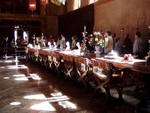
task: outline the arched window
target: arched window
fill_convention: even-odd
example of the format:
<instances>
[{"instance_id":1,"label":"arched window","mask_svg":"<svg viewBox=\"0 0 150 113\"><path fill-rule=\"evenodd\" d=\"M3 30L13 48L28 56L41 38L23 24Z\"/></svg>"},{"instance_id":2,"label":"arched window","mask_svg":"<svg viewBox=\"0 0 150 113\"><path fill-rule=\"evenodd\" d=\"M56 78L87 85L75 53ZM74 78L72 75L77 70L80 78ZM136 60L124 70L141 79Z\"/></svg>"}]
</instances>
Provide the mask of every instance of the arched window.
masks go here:
<instances>
[{"instance_id":1,"label":"arched window","mask_svg":"<svg viewBox=\"0 0 150 113\"><path fill-rule=\"evenodd\" d=\"M97 2L99 0L89 0L89 4L91 4Z\"/></svg>"},{"instance_id":2,"label":"arched window","mask_svg":"<svg viewBox=\"0 0 150 113\"><path fill-rule=\"evenodd\" d=\"M79 8L80 8L81 4L81 0L74 0L74 10L75 10Z\"/></svg>"}]
</instances>

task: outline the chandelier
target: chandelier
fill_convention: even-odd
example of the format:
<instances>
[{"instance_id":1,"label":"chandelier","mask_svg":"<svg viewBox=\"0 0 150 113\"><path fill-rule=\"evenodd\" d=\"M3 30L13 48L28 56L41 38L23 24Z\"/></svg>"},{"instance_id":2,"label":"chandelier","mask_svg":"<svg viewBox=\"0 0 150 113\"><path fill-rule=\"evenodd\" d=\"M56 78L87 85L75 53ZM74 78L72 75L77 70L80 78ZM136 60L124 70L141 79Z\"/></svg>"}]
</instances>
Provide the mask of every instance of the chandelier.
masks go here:
<instances>
[{"instance_id":1,"label":"chandelier","mask_svg":"<svg viewBox=\"0 0 150 113\"><path fill-rule=\"evenodd\" d=\"M36 0L29 0L29 10L33 11L32 12L32 14L34 10L35 12L36 8Z\"/></svg>"}]
</instances>

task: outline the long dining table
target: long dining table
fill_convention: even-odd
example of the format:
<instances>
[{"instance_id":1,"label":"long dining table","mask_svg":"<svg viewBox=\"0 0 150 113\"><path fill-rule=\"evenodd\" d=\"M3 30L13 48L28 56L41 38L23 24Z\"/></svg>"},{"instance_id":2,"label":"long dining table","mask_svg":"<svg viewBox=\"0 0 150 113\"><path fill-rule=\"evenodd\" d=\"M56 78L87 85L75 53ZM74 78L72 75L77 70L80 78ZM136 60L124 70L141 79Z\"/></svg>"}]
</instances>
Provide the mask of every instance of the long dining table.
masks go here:
<instances>
[{"instance_id":1,"label":"long dining table","mask_svg":"<svg viewBox=\"0 0 150 113\"><path fill-rule=\"evenodd\" d=\"M150 66L146 65L146 60L140 59L134 59L134 58L131 60L126 60L122 57L116 56L118 57L112 58L103 57L87 56L83 56L79 54L77 54L77 51L71 50L64 51L56 50L51 50L48 48L44 48L38 49L40 48L35 48L27 47L27 55L29 56L28 58L35 56L37 57L39 56L41 60L42 58L45 63L50 57L50 62L54 62L56 70L55 68L55 70L59 71L61 70L56 68L62 63L58 63L62 61L62 60L58 59L62 57L59 56L66 56L65 58L70 58L67 56L69 56L73 57L70 59L76 59L80 58L85 59L85 62L79 61L78 64L82 63L80 67L81 68L83 68L80 70L84 70L86 74L87 70L85 68L87 64L86 63L91 61L94 60L97 62L108 62L113 64L116 68L121 69L128 68L133 71L137 73L146 75L150 75ZM68 61L71 62L71 60ZM70 68L69 68L70 70L72 69ZM82 75L81 73L80 75ZM59 60L61 61L58 61ZM71 74L71 71L70 72Z\"/></svg>"},{"instance_id":2,"label":"long dining table","mask_svg":"<svg viewBox=\"0 0 150 113\"><path fill-rule=\"evenodd\" d=\"M98 61L102 61L109 62L113 64L114 64L115 67L123 69L124 68L129 68L134 71L140 73L148 75L150 75L150 66L146 65L146 60L142 59L134 59L134 58L131 60L124 60L124 58L123 57L119 57L119 56L115 58L111 58L99 57L92 57L94 56L90 57L88 55L88 60L89 59L96 59ZM55 54L59 55L58 56L63 54L64 55L69 55L75 57L84 57L77 54L76 53L75 51L70 51L72 50L67 51L51 50L48 48L44 48L40 49L27 47L27 54L28 54L32 55L31 54L36 56L36 57L40 55L42 56L46 56L42 58L45 59L45 57L51 57L51 55L55 53ZM87 56L83 56L86 58Z\"/></svg>"},{"instance_id":3,"label":"long dining table","mask_svg":"<svg viewBox=\"0 0 150 113\"><path fill-rule=\"evenodd\" d=\"M150 74L150 66L146 65L146 60L140 59L134 59L134 58L131 60L124 60L124 58L122 57L117 57L113 59L108 59L103 57L101 58L96 58L96 59L105 61L113 63L116 67L121 68L129 68L134 71L141 73L148 74Z\"/></svg>"},{"instance_id":4,"label":"long dining table","mask_svg":"<svg viewBox=\"0 0 150 113\"><path fill-rule=\"evenodd\" d=\"M134 58L131 60L124 60L124 58L122 57L116 56L118 57L113 58L97 57L82 56L78 54L75 54L78 52L70 50L68 51L52 50L51 50L48 48L42 48L40 49L32 47L32 48L30 47L25 48L27 49L27 54L30 58L31 57L35 56L36 58L39 57L41 58L39 59L44 59L42 60L46 62L46 61L49 57L52 58L53 56L53 60L54 60L58 59L56 57L64 55L63 56L67 55L65 56L71 56L76 58L81 57L88 58L90 60L95 59L97 62L102 61L108 62L112 63L115 67L122 69L125 68L129 68L131 70L141 74L150 75L150 66L148 65L146 65L146 60L142 59L134 59Z\"/></svg>"}]
</instances>

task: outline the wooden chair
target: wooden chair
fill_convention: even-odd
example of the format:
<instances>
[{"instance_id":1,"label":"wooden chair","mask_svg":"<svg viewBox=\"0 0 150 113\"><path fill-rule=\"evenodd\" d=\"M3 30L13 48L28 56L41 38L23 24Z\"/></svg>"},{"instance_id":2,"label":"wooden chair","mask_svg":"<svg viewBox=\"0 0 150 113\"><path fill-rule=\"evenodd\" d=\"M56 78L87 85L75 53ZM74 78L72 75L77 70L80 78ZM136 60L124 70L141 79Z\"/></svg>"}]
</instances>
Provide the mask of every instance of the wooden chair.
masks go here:
<instances>
[{"instance_id":1,"label":"wooden chair","mask_svg":"<svg viewBox=\"0 0 150 113\"><path fill-rule=\"evenodd\" d=\"M110 74L109 68L103 69L107 66L104 65L108 65L104 63L106 62L96 60L94 59L91 60L92 68L92 72L90 73L89 80L89 85L93 88L95 93L100 92L98 91L103 92L105 92L104 86L108 83ZM107 74L106 72L107 70Z\"/></svg>"},{"instance_id":2,"label":"wooden chair","mask_svg":"<svg viewBox=\"0 0 150 113\"><path fill-rule=\"evenodd\" d=\"M55 72L60 76L60 72L59 68L61 61L61 56L58 54L54 52L52 52L51 56L52 54L52 59L53 61L51 67L52 65L52 71Z\"/></svg>"},{"instance_id":3,"label":"wooden chair","mask_svg":"<svg viewBox=\"0 0 150 113\"><path fill-rule=\"evenodd\" d=\"M88 73L89 68L88 65L89 59L88 58L80 57L75 57L74 62L75 60L75 64L77 75L76 73L77 83L81 84L79 83L82 83L85 88L87 88L87 82L88 82L86 77Z\"/></svg>"},{"instance_id":4,"label":"wooden chair","mask_svg":"<svg viewBox=\"0 0 150 113\"><path fill-rule=\"evenodd\" d=\"M108 100L110 101L111 99L111 95L110 90L111 88L115 88L119 96L120 101L121 100L124 98L122 98L123 82L123 78L122 80L123 74L127 69L120 69L120 70L116 68L113 64L108 62L97 60L96 61L95 59L91 61L93 66L93 79L94 77L93 83L95 88L95 92L101 91L99 92L105 92L107 95Z\"/></svg>"},{"instance_id":5,"label":"wooden chair","mask_svg":"<svg viewBox=\"0 0 150 113\"><path fill-rule=\"evenodd\" d=\"M38 49L34 49L34 53L31 53L31 57L33 61L37 63L38 61L39 53Z\"/></svg>"},{"instance_id":6,"label":"wooden chair","mask_svg":"<svg viewBox=\"0 0 150 113\"><path fill-rule=\"evenodd\" d=\"M63 64L62 65L64 64L64 67L62 67L62 71L63 71L66 77L67 78L73 80L73 77L71 73L73 71L74 65L74 57L71 55L62 54L62 57L63 61L62 59Z\"/></svg>"},{"instance_id":7,"label":"wooden chair","mask_svg":"<svg viewBox=\"0 0 150 113\"><path fill-rule=\"evenodd\" d=\"M48 63L47 65L48 60L47 51L41 50L39 50L39 54L38 59L39 57L39 63L42 67L47 68Z\"/></svg>"},{"instance_id":8,"label":"wooden chair","mask_svg":"<svg viewBox=\"0 0 150 113\"><path fill-rule=\"evenodd\" d=\"M43 57L42 50L39 50L38 59L38 61L39 65L43 67L44 65Z\"/></svg>"},{"instance_id":9,"label":"wooden chair","mask_svg":"<svg viewBox=\"0 0 150 113\"><path fill-rule=\"evenodd\" d=\"M38 62L38 57L39 53L37 49L29 48L28 49L28 60L34 62Z\"/></svg>"},{"instance_id":10,"label":"wooden chair","mask_svg":"<svg viewBox=\"0 0 150 113\"><path fill-rule=\"evenodd\" d=\"M53 62L52 53L50 52L47 53L48 57L48 63L47 61L48 65L47 63L47 68L51 70L52 72L52 66Z\"/></svg>"}]
</instances>

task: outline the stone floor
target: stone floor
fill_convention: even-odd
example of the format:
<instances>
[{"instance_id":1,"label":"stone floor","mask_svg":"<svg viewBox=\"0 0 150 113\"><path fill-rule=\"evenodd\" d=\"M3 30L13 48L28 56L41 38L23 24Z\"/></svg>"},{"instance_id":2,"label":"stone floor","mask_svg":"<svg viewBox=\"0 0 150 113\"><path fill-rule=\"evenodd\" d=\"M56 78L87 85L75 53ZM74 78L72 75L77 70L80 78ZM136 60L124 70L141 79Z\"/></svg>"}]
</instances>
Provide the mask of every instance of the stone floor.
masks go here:
<instances>
[{"instance_id":1,"label":"stone floor","mask_svg":"<svg viewBox=\"0 0 150 113\"><path fill-rule=\"evenodd\" d=\"M124 102L118 102L117 97L115 90L111 90L113 98L112 102L109 104L105 96L105 95L96 96L92 91L88 91L81 87L80 87L73 83L62 78L60 78L56 75L43 69L38 65L28 62L25 59L18 57L15 58L9 57L7 58L0 58L0 113L146 113L150 112L150 110L137 107L137 103L143 98L143 92L137 92L139 93L134 92L134 86L132 87L125 88L123 94Z\"/></svg>"}]
</instances>

